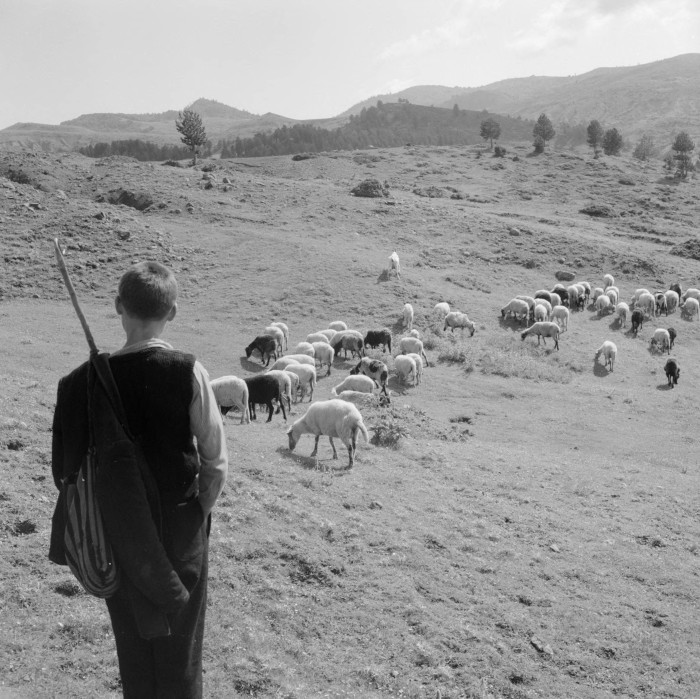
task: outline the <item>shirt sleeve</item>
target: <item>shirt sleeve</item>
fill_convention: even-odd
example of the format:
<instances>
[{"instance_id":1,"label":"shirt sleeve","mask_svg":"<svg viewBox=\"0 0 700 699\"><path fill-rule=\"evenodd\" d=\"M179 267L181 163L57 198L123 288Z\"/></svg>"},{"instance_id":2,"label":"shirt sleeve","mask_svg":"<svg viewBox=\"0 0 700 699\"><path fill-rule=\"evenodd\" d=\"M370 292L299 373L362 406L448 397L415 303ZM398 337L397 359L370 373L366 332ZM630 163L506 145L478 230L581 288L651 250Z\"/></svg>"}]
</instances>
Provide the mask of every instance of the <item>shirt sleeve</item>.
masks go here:
<instances>
[{"instance_id":1,"label":"shirt sleeve","mask_svg":"<svg viewBox=\"0 0 700 699\"><path fill-rule=\"evenodd\" d=\"M209 382L209 377L205 369L199 362L195 361L193 373L193 397L190 407L190 422L200 460L199 485L199 498L205 517L211 512L224 486L228 470L228 457L225 433L221 414Z\"/></svg>"}]
</instances>

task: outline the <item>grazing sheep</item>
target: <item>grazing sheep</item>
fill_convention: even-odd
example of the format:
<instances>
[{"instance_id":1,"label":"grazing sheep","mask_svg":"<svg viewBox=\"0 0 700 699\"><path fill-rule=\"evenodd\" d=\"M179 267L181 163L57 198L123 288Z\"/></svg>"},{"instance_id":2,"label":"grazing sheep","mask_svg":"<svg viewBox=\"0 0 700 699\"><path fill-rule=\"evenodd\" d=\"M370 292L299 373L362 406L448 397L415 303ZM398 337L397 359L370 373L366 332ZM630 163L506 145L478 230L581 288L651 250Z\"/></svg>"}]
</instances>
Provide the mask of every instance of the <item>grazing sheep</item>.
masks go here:
<instances>
[{"instance_id":1,"label":"grazing sheep","mask_svg":"<svg viewBox=\"0 0 700 699\"><path fill-rule=\"evenodd\" d=\"M547 321L551 316L552 308L552 304L546 299L540 297L535 299L535 306L533 310L533 318L534 316L534 311L536 311L537 305L542 306L546 309L547 317Z\"/></svg>"},{"instance_id":2,"label":"grazing sheep","mask_svg":"<svg viewBox=\"0 0 700 699\"><path fill-rule=\"evenodd\" d=\"M664 295L666 299L666 310L667 314L674 311L678 308L680 297L678 293L674 290L667 290Z\"/></svg>"},{"instance_id":3,"label":"grazing sheep","mask_svg":"<svg viewBox=\"0 0 700 699\"><path fill-rule=\"evenodd\" d=\"M604 295L604 290L600 287L595 287L592 292L590 299L594 302L602 295Z\"/></svg>"},{"instance_id":4,"label":"grazing sheep","mask_svg":"<svg viewBox=\"0 0 700 699\"><path fill-rule=\"evenodd\" d=\"M398 255L395 250L389 257L389 272L395 272L397 278L401 278L400 269L400 261Z\"/></svg>"},{"instance_id":5,"label":"grazing sheep","mask_svg":"<svg viewBox=\"0 0 700 699\"><path fill-rule=\"evenodd\" d=\"M292 452L302 434L315 434L315 445L311 456L316 458L316 469L319 467L317 454L319 438L323 435L328 436L333 450L333 458L337 460L337 453L332 438L340 438L347 448L349 456L348 468L353 467L357 443L357 436L360 432L368 443L369 436L361 415L358 409L351 403L336 399L320 401L310 406L305 415L294 422L287 432L289 440L289 448Z\"/></svg>"},{"instance_id":6,"label":"grazing sheep","mask_svg":"<svg viewBox=\"0 0 700 699\"><path fill-rule=\"evenodd\" d=\"M309 402L312 402L314 389L317 381L316 367L305 364L291 364L285 368L285 371L296 374L299 378L298 392L302 403L308 389L309 392Z\"/></svg>"},{"instance_id":7,"label":"grazing sheep","mask_svg":"<svg viewBox=\"0 0 700 699\"><path fill-rule=\"evenodd\" d=\"M540 299L544 299L551 304L551 293L545 289L540 289L534 293L535 300Z\"/></svg>"},{"instance_id":8,"label":"grazing sheep","mask_svg":"<svg viewBox=\"0 0 700 699\"><path fill-rule=\"evenodd\" d=\"M380 387L382 393L387 394L386 385L388 378L388 369L386 364L378 360L367 357L363 357L361 361L350 371L350 375L364 375L369 377L375 381L378 387Z\"/></svg>"},{"instance_id":9,"label":"grazing sheep","mask_svg":"<svg viewBox=\"0 0 700 699\"><path fill-rule=\"evenodd\" d=\"M670 349L673 349L674 344L677 336L677 332L676 331L673 327L669 327L668 330L670 341Z\"/></svg>"},{"instance_id":10,"label":"grazing sheep","mask_svg":"<svg viewBox=\"0 0 700 699\"><path fill-rule=\"evenodd\" d=\"M411 330L413 325L414 315L414 311L412 305L409 303L405 303L402 313L403 319L403 325L407 330Z\"/></svg>"},{"instance_id":11,"label":"grazing sheep","mask_svg":"<svg viewBox=\"0 0 700 699\"><path fill-rule=\"evenodd\" d=\"M322 335L326 336L327 340L330 344L331 341L337 333L338 331L334 329L330 328L327 329L319 331ZM308 339L307 337L307 341L309 341Z\"/></svg>"},{"instance_id":12,"label":"grazing sheep","mask_svg":"<svg viewBox=\"0 0 700 699\"><path fill-rule=\"evenodd\" d=\"M619 300L619 292L615 289L613 287L609 287L609 288L605 290L605 294L609 299L613 307L615 307Z\"/></svg>"},{"instance_id":13,"label":"grazing sheep","mask_svg":"<svg viewBox=\"0 0 700 699\"><path fill-rule=\"evenodd\" d=\"M272 401L276 400L281 407L284 419L286 422L286 412L284 406L282 390L279 379L275 376L270 376L267 373L243 379L247 385L249 394L248 403L251 419L256 420L256 413L255 406L259 404L268 406L268 418L267 422L271 422L274 409Z\"/></svg>"},{"instance_id":14,"label":"grazing sheep","mask_svg":"<svg viewBox=\"0 0 700 699\"><path fill-rule=\"evenodd\" d=\"M298 355L288 355L280 358L274 362L268 371L277 370L283 370L291 364L307 364L311 366L315 366L315 359L306 355Z\"/></svg>"},{"instance_id":15,"label":"grazing sheep","mask_svg":"<svg viewBox=\"0 0 700 699\"><path fill-rule=\"evenodd\" d=\"M646 294L650 293L648 289L644 288L639 288L635 290L635 291L630 302L630 306L633 307L636 305L639 298L642 294Z\"/></svg>"},{"instance_id":16,"label":"grazing sheep","mask_svg":"<svg viewBox=\"0 0 700 699\"><path fill-rule=\"evenodd\" d=\"M529 304L525 300L514 298L501 309L501 317L505 319L508 314L512 314L515 319L519 318L523 322L527 322L529 316L530 308Z\"/></svg>"},{"instance_id":17,"label":"grazing sheep","mask_svg":"<svg viewBox=\"0 0 700 699\"><path fill-rule=\"evenodd\" d=\"M376 407L379 406L384 407L391 403L390 397L388 395L380 394L372 394L350 390L346 390L337 395L337 399L346 401L354 404L360 406Z\"/></svg>"},{"instance_id":18,"label":"grazing sheep","mask_svg":"<svg viewBox=\"0 0 700 699\"><path fill-rule=\"evenodd\" d=\"M676 292L680 300L683 294L682 287L679 283L674 283L670 285L669 290L674 291Z\"/></svg>"},{"instance_id":19,"label":"grazing sheep","mask_svg":"<svg viewBox=\"0 0 700 699\"><path fill-rule=\"evenodd\" d=\"M610 286L614 285L614 279L612 275L610 274L605 274L603 278L604 285L604 289L606 289Z\"/></svg>"},{"instance_id":20,"label":"grazing sheep","mask_svg":"<svg viewBox=\"0 0 700 699\"><path fill-rule=\"evenodd\" d=\"M689 317L691 321L694 315L700 315L700 302L696 298L690 297L681 305L681 309L682 315Z\"/></svg>"},{"instance_id":21,"label":"grazing sheep","mask_svg":"<svg viewBox=\"0 0 700 699\"><path fill-rule=\"evenodd\" d=\"M277 348L280 355L283 353L285 338L283 330L281 328L271 325L263 329L263 334L267 335L271 335L276 338L277 344Z\"/></svg>"},{"instance_id":22,"label":"grazing sheep","mask_svg":"<svg viewBox=\"0 0 700 699\"><path fill-rule=\"evenodd\" d=\"M657 316L661 315L661 312L664 312L667 317L668 315L668 309L666 297L664 292L656 292L652 295L654 295L656 306L655 311Z\"/></svg>"},{"instance_id":23,"label":"grazing sheep","mask_svg":"<svg viewBox=\"0 0 700 699\"><path fill-rule=\"evenodd\" d=\"M414 361L416 366L415 383L419 385L422 381L423 369L423 362L421 356L414 353L410 353L404 356L411 357Z\"/></svg>"},{"instance_id":24,"label":"grazing sheep","mask_svg":"<svg viewBox=\"0 0 700 699\"><path fill-rule=\"evenodd\" d=\"M537 304L534 308L534 315L533 313L534 322L542 322L548 320L548 315L546 307L542 304Z\"/></svg>"},{"instance_id":25,"label":"grazing sheep","mask_svg":"<svg viewBox=\"0 0 700 699\"><path fill-rule=\"evenodd\" d=\"M688 288L686 292L682 294L681 298L684 302L690 298L694 298L700 301L700 290L696 288Z\"/></svg>"},{"instance_id":26,"label":"grazing sheep","mask_svg":"<svg viewBox=\"0 0 700 699\"><path fill-rule=\"evenodd\" d=\"M427 356L424 351L423 343L420 339L412 337L404 337L399 341L400 354L415 353L424 358L427 366L429 366L429 362Z\"/></svg>"},{"instance_id":27,"label":"grazing sheep","mask_svg":"<svg viewBox=\"0 0 700 699\"><path fill-rule=\"evenodd\" d=\"M667 329L657 328L654 332L650 342L650 349L656 346L660 347L662 354L665 349L670 356L670 347L671 341Z\"/></svg>"},{"instance_id":28,"label":"grazing sheep","mask_svg":"<svg viewBox=\"0 0 700 699\"><path fill-rule=\"evenodd\" d=\"M631 318L631 328L632 332L636 335L639 330L642 329L644 320L644 314L642 310L636 308L632 311Z\"/></svg>"},{"instance_id":29,"label":"grazing sheep","mask_svg":"<svg viewBox=\"0 0 700 699\"><path fill-rule=\"evenodd\" d=\"M306 340L307 343L312 344L316 342L320 342L329 343L329 339L327 335L323 332L314 332L307 335ZM334 335L338 332L331 330L332 335Z\"/></svg>"},{"instance_id":30,"label":"grazing sheep","mask_svg":"<svg viewBox=\"0 0 700 699\"><path fill-rule=\"evenodd\" d=\"M594 357L594 361L598 360L601 354L604 356L604 366L612 372L614 367L614 362L616 357L617 349L616 345L611 341L605 341L596 352Z\"/></svg>"},{"instance_id":31,"label":"grazing sheep","mask_svg":"<svg viewBox=\"0 0 700 699\"><path fill-rule=\"evenodd\" d=\"M363 340L365 347L370 347L374 349L381 345L383 353L387 348L391 354L391 331L387 328L379 330L372 330L368 331Z\"/></svg>"},{"instance_id":32,"label":"grazing sheep","mask_svg":"<svg viewBox=\"0 0 700 699\"><path fill-rule=\"evenodd\" d=\"M284 338L284 349L287 350L288 346L289 328L285 323L281 322L273 322L269 325L279 328L283 332Z\"/></svg>"},{"instance_id":33,"label":"grazing sheep","mask_svg":"<svg viewBox=\"0 0 700 699\"><path fill-rule=\"evenodd\" d=\"M569 303L568 292L566 287L563 284L557 283L550 292L550 293L559 295L560 300L560 304L568 307Z\"/></svg>"},{"instance_id":34,"label":"grazing sheep","mask_svg":"<svg viewBox=\"0 0 700 699\"><path fill-rule=\"evenodd\" d=\"M668 384L673 388L678 382L680 374L680 369L678 360L674 358L668 358L665 364L664 369L666 375L668 380Z\"/></svg>"},{"instance_id":35,"label":"grazing sheep","mask_svg":"<svg viewBox=\"0 0 700 699\"><path fill-rule=\"evenodd\" d=\"M540 343L540 338L542 338L542 342L546 347L546 338L549 337L553 339L555 344L555 349L559 350L559 340L560 328L558 324L554 322L537 322L521 333L521 339L524 340L529 334L536 334L538 338L538 346Z\"/></svg>"},{"instance_id":36,"label":"grazing sheep","mask_svg":"<svg viewBox=\"0 0 700 699\"><path fill-rule=\"evenodd\" d=\"M584 295L585 299L589 299L590 298L592 289L590 283L587 281L581 281L576 283L578 285L582 286L584 289Z\"/></svg>"},{"instance_id":37,"label":"grazing sheep","mask_svg":"<svg viewBox=\"0 0 700 699\"><path fill-rule=\"evenodd\" d=\"M603 294L596 299L595 303L595 307L597 311L597 314L599 317L605 313L608 313L612 309L614 309L610 299L607 295Z\"/></svg>"},{"instance_id":38,"label":"grazing sheep","mask_svg":"<svg viewBox=\"0 0 700 699\"><path fill-rule=\"evenodd\" d=\"M348 329L346 323L342 321L334 321L330 323L329 324L329 329L331 329L337 331L344 331Z\"/></svg>"},{"instance_id":39,"label":"grazing sheep","mask_svg":"<svg viewBox=\"0 0 700 699\"><path fill-rule=\"evenodd\" d=\"M241 424L250 423L250 414L248 406L248 387L243 379L232 375L227 375L212 380L210 382L216 401L220 408L222 415L226 415L233 406L238 407L241 411Z\"/></svg>"},{"instance_id":40,"label":"grazing sheep","mask_svg":"<svg viewBox=\"0 0 700 699\"><path fill-rule=\"evenodd\" d=\"M624 302L619 302L615 308L615 312L619 319L621 327L626 327L627 321L628 316L630 312L629 305Z\"/></svg>"},{"instance_id":41,"label":"grazing sheep","mask_svg":"<svg viewBox=\"0 0 700 699\"><path fill-rule=\"evenodd\" d=\"M415 328L414 328L409 331L408 336L413 337L420 339L420 332Z\"/></svg>"},{"instance_id":42,"label":"grazing sheep","mask_svg":"<svg viewBox=\"0 0 700 699\"><path fill-rule=\"evenodd\" d=\"M337 334L330 343L337 358L342 348L344 353L344 357L347 358L347 351L350 350L352 358L356 353L359 358L364 354L364 337L356 335L348 331L344 331Z\"/></svg>"},{"instance_id":43,"label":"grazing sheep","mask_svg":"<svg viewBox=\"0 0 700 699\"><path fill-rule=\"evenodd\" d=\"M409 375L413 375L413 384L415 385L417 381L417 368L415 360L413 358L406 355L400 355L395 358L394 365L399 379L401 383L407 383Z\"/></svg>"},{"instance_id":44,"label":"grazing sheep","mask_svg":"<svg viewBox=\"0 0 700 699\"><path fill-rule=\"evenodd\" d=\"M444 332L449 326L454 334L455 328L466 329L470 330L470 336L473 336L475 331L475 327L474 323L470 321L468 317L465 313L452 311L445 316L444 323Z\"/></svg>"},{"instance_id":45,"label":"grazing sheep","mask_svg":"<svg viewBox=\"0 0 700 699\"><path fill-rule=\"evenodd\" d=\"M331 345L326 342L314 342L312 344L314 351L314 359L319 362L319 369L326 365L329 367L326 375L330 375L335 353Z\"/></svg>"},{"instance_id":46,"label":"grazing sheep","mask_svg":"<svg viewBox=\"0 0 700 699\"><path fill-rule=\"evenodd\" d=\"M258 335L245 349L246 357L250 358L252 353L255 351L259 352L261 356L261 360L266 367L269 363L271 357L277 360L277 339L272 335Z\"/></svg>"},{"instance_id":47,"label":"grazing sheep","mask_svg":"<svg viewBox=\"0 0 700 699\"><path fill-rule=\"evenodd\" d=\"M564 331L568 330L569 309L562 305L557 305L552 310L552 320L558 323L562 329Z\"/></svg>"},{"instance_id":48,"label":"grazing sheep","mask_svg":"<svg viewBox=\"0 0 700 699\"><path fill-rule=\"evenodd\" d=\"M296 393L299 382L298 376L287 372L286 370L269 370L266 375L276 377L280 383L282 394L287 400L288 411L291 411L292 396L296 397ZM276 413L278 413L280 409L278 405Z\"/></svg>"},{"instance_id":49,"label":"grazing sheep","mask_svg":"<svg viewBox=\"0 0 700 699\"><path fill-rule=\"evenodd\" d=\"M331 389L331 394L335 396L341 392L347 390L351 390L368 393L373 393L376 385L374 380L367 376L361 375L349 375L341 383Z\"/></svg>"},{"instance_id":50,"label":"grazing sheep","mask_svg":"<svg viewBox=\"0 0 700 699\"><path fill-rule=\"evenodd\" d=\"M304 354L314 358L314 350L313 345L309 342L299 342L291 353L296 354Z\"/></svg>"},{"instance_id":51,"label":"grazing sheep","mask_svg":"<svg viewBox=\"0 0 700 699\"><path fill-rule=\"evenodd\" d=\"M638 298L635 307L641 310L647 314L652 318L656 317L656 301L653 295L648 292L644 292Z\"/></svg>"},{"instance_id":52,"label":"grazing sheep","mask_svg":"<svg viewBox=\"0 0 700 699\"><path fill-rule=\"evenodd\" d=\"M567 287L567 291L569 302L569 306L572 311L580 309L581 305L581 299L580 290L577 286L572 284Z\"/></svg>"},{"instance_id":53,"label":"grazing sheep","mask_svg":"<svg viewBox=\"0 0 700 699\"><path fill-rule=\"evenodd\" d=\"M450 313L450 305L446 302L439 302L434 306L433 313L434 316L441 321L443 320L446 315Z\"/></svg>"},{"instance_id":54,"label":"grazing sheep","mask_svg":"<svg viewBox=\"0 0 700 699\"><path fill-rule=\"evenodd\" d=\"M550 303L552 307L553 308L558 305L562 305L562 298L560 294L556 292L550 292ZM568 297L568 292L567 295Z\"/></svg>"}]
</instances>

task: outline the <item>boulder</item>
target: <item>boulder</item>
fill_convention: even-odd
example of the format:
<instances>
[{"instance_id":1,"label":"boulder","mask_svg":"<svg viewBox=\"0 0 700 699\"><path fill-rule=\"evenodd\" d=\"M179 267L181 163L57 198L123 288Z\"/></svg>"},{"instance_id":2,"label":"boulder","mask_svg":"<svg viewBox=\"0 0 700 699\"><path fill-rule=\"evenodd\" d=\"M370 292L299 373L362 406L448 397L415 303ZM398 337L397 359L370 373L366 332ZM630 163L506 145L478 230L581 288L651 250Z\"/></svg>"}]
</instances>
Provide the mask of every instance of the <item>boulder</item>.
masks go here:
<instances>
[{"instance_id":1,"label":"boulder","mask_svg":"<svg viewBox=\"0 0 700 699\"><path fill-rule=\"evenodd\" d=\"M573 272L565 270L560 270L555 273L556 280L561 281L572 281L576 278L576 274Z\"/></svg>"}]
</instances>

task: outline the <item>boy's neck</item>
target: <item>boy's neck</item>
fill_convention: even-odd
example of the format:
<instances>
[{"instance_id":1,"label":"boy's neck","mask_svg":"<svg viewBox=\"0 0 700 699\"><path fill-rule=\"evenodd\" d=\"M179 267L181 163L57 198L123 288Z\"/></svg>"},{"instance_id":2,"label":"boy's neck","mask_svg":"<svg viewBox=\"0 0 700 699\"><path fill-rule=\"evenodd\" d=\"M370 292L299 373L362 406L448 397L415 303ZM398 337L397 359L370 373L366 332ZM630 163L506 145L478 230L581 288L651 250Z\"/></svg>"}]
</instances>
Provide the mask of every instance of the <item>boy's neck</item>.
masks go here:
<instances>
[{"instance_id":1,"label":"boy's neck","mask_svg":"<svg viewBox=\"0 0 700 699\"><path fill-rule=\"evenodd\" d=\"M156 328L146 327L135 327L125 328L126 334L126 341L124 347L128 347L133 345L151 340L160 339L162 333L164 322L160 327Z\"/></svg>"},{"instance_id":2,"label":"boy's neck","mask_svg":"<svg viewBox=\"0 0 700 699\"><path fill-rule=\"evenodd\" d=\"M160 339L165 327L166 323L174 318L177 310L177 304L173 305L171 310L166 317L159 319L143 319L129 314L124 308L118 296L115 301L116 311L121 318L122 326L126 334L126 340L124 348L140 343L152 340Z\"/></svg>"}]
</instances>

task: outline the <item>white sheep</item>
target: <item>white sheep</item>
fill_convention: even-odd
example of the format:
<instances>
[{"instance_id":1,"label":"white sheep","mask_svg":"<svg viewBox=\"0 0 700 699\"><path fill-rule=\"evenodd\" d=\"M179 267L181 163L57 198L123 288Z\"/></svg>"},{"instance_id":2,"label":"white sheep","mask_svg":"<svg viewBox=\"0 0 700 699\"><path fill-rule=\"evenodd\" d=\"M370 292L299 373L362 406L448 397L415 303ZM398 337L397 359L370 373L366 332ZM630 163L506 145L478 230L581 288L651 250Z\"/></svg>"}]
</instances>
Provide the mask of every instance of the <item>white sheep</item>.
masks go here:
<instances>
[{"instance_id":1,"label":"white sheep","mask_svg":"<svg viewBox=\"0 0 700 699\"><path fill-rule=\"evenodd\" d=\"M415 338L420 339L420 331L415 328L414 328L409 331L408 335Z\"/></svg>"},{"instance_id":2,"label":"white sheep","mask_svg":"<svg viewBox=\"0 0 700 699\"><path fill-rule=\"evenodd\" d=\"M674 311L678 308L679 302L679 296L677 292L673 290L669 290L664 293L666 300L666 307L667 313Z\"/></svg>"},{"instance_id":3,"label":"white sheep","mask_svg":"<svg viewBox=\"0 0 700 699\"><path fill-rule=\"evenodd\" d=\"M645 288L639 288L635 290L635 291L630 301L630 307L634 307L636 304L639 298L642 294L648 294L651 292Z\"/></svg>"},{"instance_id":4,"label":"white sheep","mask_svg":"<svg viewBox=\"0 0 700 699\"><path fill-rule=\"evenodd\" d=\"M700 303L697 298L689 297L681 306L682 315L689 317L692 321L693 316L696 315L700 316Z\"/></svg>"},{"instance_id":5,"label":"white sheep","mask_svg":"<svg viewBox=\"0 0 700 699\"><path fill-rule=\"evenodd\" d=\"M605 289L606 289L610 286L614 285L614 279L612 275L610 274L605 274L603 278L604 288Z\"/></svg>"},{"instance_id":6,"label":"white sheep","mask_svg":"<svg viewBox=\"0 0 700 699\"><path fill-rule=\"evenodd\" d=\"M279 379L283 398L287 399L288 410L291 412L292 395L296 397L296 392L299 382L298 376L289 373L284 370L271 370L266 373Z\"/></svg>"},{"instance_id":7,"label":"white sheep","mask_svg":"<svg viewBox=\"0 0 700 699\"><path fill-rule=\"evenodd\" d=\"M315 342L324 342L329 343L329 338L325 333L321 332L316 332L308 334L306 338L306 342L312 344ZM337 331L329 331L334 335L335 335Z\"/></svg>"},{"instance_id":8,"label":"white sheep","mask_svg":"<svg viewBox=\"0 0 700 699\"><path fill-rule=\"evenodd\" d=\"M534 308L534 313L533 315L535 323L536 322L548 321L548 315L546 307L542 304L536 304Z\"/></svg>"},{"instance_id":9,"label":"white sheep","mask_svg":"<svg viewBox=\"0 0 700 699\"><path fill-rule=\"evenodd\" d=\"M284 346L285 337L282 329L274 325L270 325L264 329L262 334L268 335L272 335L275 339L277 343L277 347L280 354L282 353Z\"/></svg>"},{"instance_id":10,"label":"white sheep","mask_svg":"<svg viewBox=\"0 0 700 699\"><path fill-rule=\"evenodd\" d=\"M368 393L373 393L376 385L374 380L367 376L363 375L349 375L341 383L331 389L331 394L335 396L346 390L350 390Z\"/></svg>"},{"instance_id":11,"label":"white sheep","mask_svg":"<svg viewBox=\"0 0 700 699\"><path fill-rule=\"evenodd\" d=\"M526 301L530 310L534 309L535 302L535 298L531 296L525 295L519 295L514 298L517 299Z\"/></svg>"},{"instance_id":12,"label":"white sheep","mask_svg":"<svg viewBox=\"0 0 700 699\"><path fill-rule=\"evenodd\" d=\"M501 315L504 319L508 314L512 314L514 318L520 318L521 321L527 322L529 316L530 308L529 304L525 300L514 298L501 309Z\"/></svg>"},{"instance_id":13,"label":"white sheep","mask_svg":"<svg viewBox=\"0 0 700 699\"><path fill-rule=\"evenodd\" d=\"M334 321L330 323L329 324L329 329L331 329L337 331L343 331L347 330L347 324L343 321Z\"/></svg>"},{"instance_id":14,"label":"white sheep","mask_svg":"<svg viewBox=\"0 0 700 699\"><path fill-rule=\"evenodd\" d=\"M337 395L337 399L351 403L358 406L369 406L374 407L381 406L385 406L391 403L391 401L388 395L380 394L372 394L350 390L346 390Z\"/></svg>"},{"instance_id":15,"label":"white sheep","mask_svg":"<svg viewBox=\"0 0 700 699\"><path fill-rule=\"evenodd\" d=\"M348 449L349 459L348 469L353 466L357 443L358 433L362 433L365 440L369 443L369 436L361 414L354 404L341 400L333 399L315 403L310 405L305 415L294 422L287 432L290 452L294 450L302 434L315 434L315 445L311 456L316 458L316 469L319 467L317 452L319 439L323 435L328 436L333 450L333 458L337 460L337 453L332 438L339 438Z\"/></svg>"},{"instance_id":16,"label":"white sheep","mask_svg":"<svg viewBox=\"0 0 700 699\"><path fill-rule=\"evenodd\" d=\"M395 250L389 257L389 272L395 272L397 278L401 278L400 269L400 261L398 255Z\"/></svg>"},{"instance_id":17,"label":"white sheep","mask_svg":"<svg viewBox=\"0 0 700 699\"><path fill-rule=\"evenodd\" d=\"M296 354L294 355L287 355L276 360L270 368L270 370L282 370L292 364L307 364L311 366L315 366L315 359L307 355Z\"/></svg>"},{"instance_id":18,"label":"white sheep","mask_svg":"<svg viewBox=\"0 0 700 699\"><path fill-rule=\"evenodd\" d=\"M420 339L408 336L400 339L399 344L400 354L416 353L417 354L425 359L426 365L430 365L427 356L424 351L423 343Z\"/></svg>"},{"instance_id":19,"label":"white sheep","mask_svg":"<svg viewBox=\"0 0 700 699\"><path fill-rule=\"evenodd\" d=\"M331 328L330 328L323 330L319 331L321 335L325 335L329 344L331 343L335 336L339 331L336 330ZM309 341L308 339L307 337L307 341Z\"/></svg>"},{"instance_id":20,"label":"white sheep","mask_svg":"<svg viewBox=\"0 0 700 699\"><path fill-rule=\"evenodd\" d=\"M546 337L554 338L555 349L559 350L559 340L560 328L558 324L554 322L537 322L521 333L521 339L524 340L529 334L536 334L538 338L538 346L540 343L540 338L546 347Z\"/></svg>"},{"instance_id":21,"label":"white sheep","mask_svg":"<svg viewBox=\"0 0 700 699\"><path fill-rule=\"evenodd\" d=\"M628 316L630 312L630 309L628 304L624 302L619 302L616 306L615 311L620 321L621 327L626 327L627 321Z\"/></svg>"},{"instance_id":22,"label":"white sheep","mask_svg":"<svg viewBox=\"0 0 700 699\"><path fill-rule=\"evenodd\" d=\"M570 314L568 309L562 305L558 305L552 308L552 320L558 324L562 329L564 331L568 330L568 323Z\"/></svg>"},{"instance_id":23,"label":"white sheep","mask_svg":"<svg viewBox=\"0 0 700 699\"><path fill-rule=\"evenodd\" d=\"M598 296L595 302L595 306L598 316L602 315L609 312L613 306L609 297L605 294Z\"/></svg>"},{"instance_id":24,"label":"white sheep","mask_svg":"<svg viewBox=\"0 0 700 699\"><path fill-rule=\"evenodd\" d=\"M450 305L446 302L438 302L434 307L433 314L441 323L444 317L450 313Z\"/></svg>"},{"instance_id":25,"label":"white sheep","mask_svg":"<svg viewBox=\"0 0 700 699\"><path fill-rule=\"evenodd\" d=\"M292 351L293 354L304 354L314 358L314 350L313 345L309 342L299 342L296 346Z\"/></svg>"},{"instance_id":26,"label":"white sheep","mask_svg":"<svg viewBox=\"0 0 700 699\"><path fill-rule=\"evenodd\" d=\"M314 352L314 359L319 362L319 369L326 365L328 366L328 370L327 375L330 375L335 353L331 345L327 342L318 341L320 342L313 342L312 344Z\"/></svg>"},{"instance_id":27,"label":"white sheep","mask_svg":"<svg viewBox=\"0 0 700 699\"><path fill-rule=\"evenodd\" d=\"M700 290L696 288L689 288L683 293L681 298L684 302L690 298L694 298L700 301Z\"/></svg>"},{"instance_id":28,"label":"white sheep","mask_svg":"<svg viewBox=\"0 0 700 699\"><path fill-rule=\"evenodd\" d=\"M554 306L562 305L562 300L560 295L556 292L552 291L551 293L550 291L550 303L552 308L556 307Z\"/></svg>"},{"instance_id":29,"label":"white sheep","mask_svg":"<svg viewBox=\"0 0 700 699\"><path fill-rule=\"evenodd\" d=\"M285 350L287 350L288 346L289 328L285 323L281 322L272 322L270 325L274 327L278 327L283 332L284 338Z\"/></svg>"},{"instance_id":30,"label":"white sheep","mask_svg":"<svg viewBox=\"0 0 700 699\"><path fill-rule=\"evenodd\" d=\"M592 289L590 283L587 281L582 281L574 283L576 286L580 286L583 287L584 291L584 297L586 298L590 298L591 293Z\"/></svg>"},{"instance_id":31,"label":"white sheep","mask_svg":"<svg viewBox=\"0 0 700 699\"><path fill-rule=\"evenodd\" d=\"M547 319L548 321L551 317L551 314L553 306L547 299L541 298L535 298L535 305L533 309L533 318L534 316L534 312L538 305L542 306L546 309Z\"/></svg>"},{"instance_id":32,"label":"white sheep","mask_svg":"<svg viewBox=\"0 0 700 699\"><path fill-rule=\"evenodd\" d=\"M619 297L619 292L612 287L605 290L605 295L607 295L613 307L618 303Z\"/></svg>"},{"instance_id":33,"label":"white sheep","mask_svg":"<svg viewBox=\"0 0 700 699\"><path fill-rule=\"evenodd\" d=\"M461 312L451 311L444 317L444 332L449 326L454 334L454 328L467 329L470 331L470 336L473 336L475 331L475 326L473 322L469 320L467 314Z\"/></svg>"},{"instance_id":34,"label":"white sheep","mask_svg":"<svg viewBox=\"0 0 700 699\"><path fill-rule=\"evenodd\" d=\"M612 372L614 367L614 363L616 358L617 348L615 344L611 341L604 341L600 348L595 352L594 361L597 361L602 354L604 358L604 366Z\"/></svg>"},{"instance_id":35,"label":"white sheep","mask_svg":"<svg viewBox=\"0 0 700 699\"><path fill-rule=\"evenodd\" d=\"M317 381L316 367L303 364L294 363L287 366L284 371L296 374L299 378L299 384L298 389L300 397L302 403L308 389L309 393L309 402L312 402L314 389Z\"/></svg>"},{"instance_id":36,"label":"white sheep","mask_svg":"<svg viewBox=\"0 0 700 699\"><path fill-rule=\"evenodd\" d=\"M660 347L661 353L666 349L670 356L671 339L668 329L657 328L654 332L650 342L650 349L655 346Z\"/></svg>"},{"instance_id":37,"label":"white sheep","mask_svg":"<svg viewBox=\"0 0 700 699\"><path fill-rule=\"evenodd\" d=\"M240 424L250 423L250 415L248 405L248 397L249 393L247 385L243 379L232 375L227 375L211 380L210 382L216 401L224 416L232 406L240 408L242 415Z\"/></svg>"},{"instance_id":38,"label":"white sheep","mask_svg":"<svg viewBox=\"0 0 700 699\"><path fill-rule=\"evenodd\" d=\"M653 295L649 292L643 292L638 298L635 306L652 317L656 317L656 301Z\"/></svg>"},{"instance_id":39,"label":"white sheep","mask_svg":"<svg viewBox=\"0 0 700 699\"><path fill-rule=\"evenodd\" d=\"M413 384L415 385L417 381L417 368L415 360L407 355L398 355L393 362L399 379L401 383L406 383L412 374L413 379Z\"/></svg>"},{"instance_id":40,"label":"white sheep","mask_svg":"<svg viewBox=\"0 0 700 699\"><path fill-rule=\"evenodd\" d=\"M414 315L414 309L410 303L405 303L402 313L404 327L408 330L411 330L413 325Z\"/></svg>"},{"instance_id":41,"label":"white sheep","mask_svg":"<svg viewBox=\"0 0 700 699\"><path fill-rule=\"evenodd\" d=\"M423 369L423 361L420 355L414 353L410 353L404 356L414 359L416 371L415 376L415 383L419 385L422 381Z\"/></svg>"}]
</instances>

